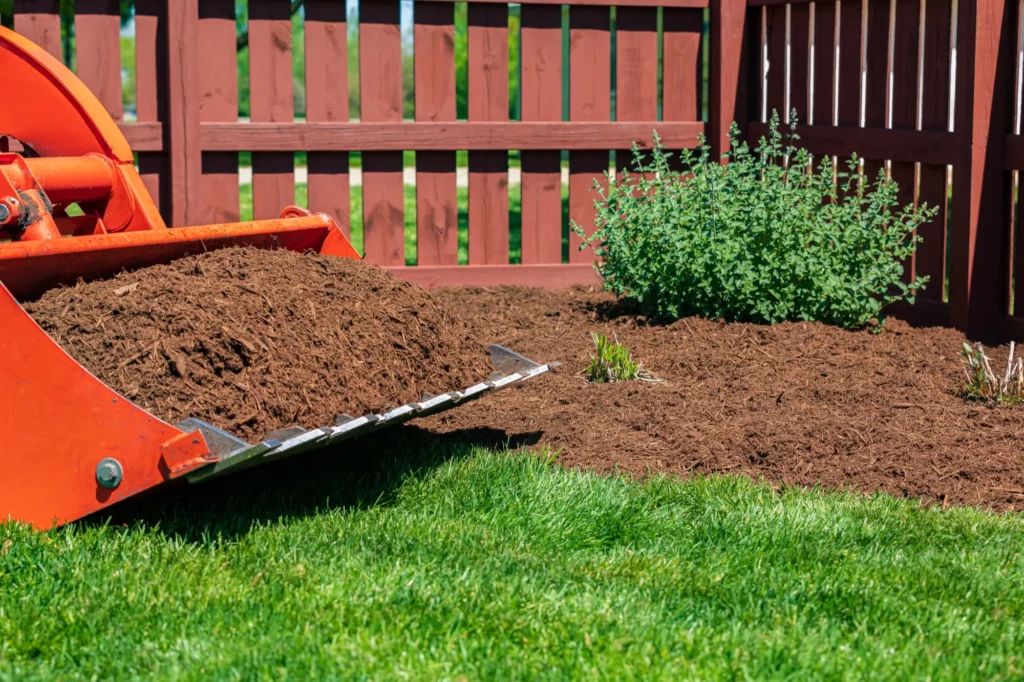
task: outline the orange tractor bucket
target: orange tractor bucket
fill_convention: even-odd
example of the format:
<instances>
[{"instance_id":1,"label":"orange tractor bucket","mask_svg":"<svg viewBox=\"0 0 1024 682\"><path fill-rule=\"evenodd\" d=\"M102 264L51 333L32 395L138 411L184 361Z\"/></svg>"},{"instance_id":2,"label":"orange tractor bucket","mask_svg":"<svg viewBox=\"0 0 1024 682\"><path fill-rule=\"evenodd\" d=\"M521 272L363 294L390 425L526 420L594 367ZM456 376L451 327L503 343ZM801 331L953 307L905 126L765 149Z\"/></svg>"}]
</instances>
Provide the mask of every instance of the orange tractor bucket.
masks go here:
<instances>
[{"instance_id":1,"label":"orange tractor bucket","mask_svg":"<svg viewBox=\"0 0 1024 682\"><path fill-rule=\"evenodd\" d=\"M132 151L116 124L84 84L51 55L18 34L0 27L0 68L7 91L20 93L18 105L0 108L0 522L13 519L42 529L76 520L133 495L180 477L196 483L237 469L323 447L450 408L490 392L544 374L559 363L540 364L499 346L490 346L495 372L481 383L380 414L339 418L330 427L286 429L259 443L250 444L195 418L170 425L131 403L90 374L41 329L18 303L56 286L111 276L123 270L163 263L184 256L230 246L277 248L351 258L360 257L331 216L292 206L284 209L280 219L208 226L167 228L134 165ZM70 205L77 204L83 215L68 216ZM10 138L21 144L18 152L7 149Z\"/></svg>"}]
</instances>

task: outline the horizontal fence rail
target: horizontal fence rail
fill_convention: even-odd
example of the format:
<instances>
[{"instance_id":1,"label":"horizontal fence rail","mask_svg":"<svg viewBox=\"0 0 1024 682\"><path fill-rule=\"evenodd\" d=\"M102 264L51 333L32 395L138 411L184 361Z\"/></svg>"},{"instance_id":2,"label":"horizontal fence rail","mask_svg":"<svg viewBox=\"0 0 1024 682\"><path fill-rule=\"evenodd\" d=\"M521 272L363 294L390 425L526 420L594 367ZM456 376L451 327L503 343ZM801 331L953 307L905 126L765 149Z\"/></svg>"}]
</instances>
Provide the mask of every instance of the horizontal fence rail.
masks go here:
<instances>
[{"instance_id":1,"label":"horizontal fence rail","mask_svg":"<svg viewBox=\"0 0 1024 682\"><path fill-rule=\"evenodd\" d=\"M361 0L352 15L343 3L324 0L137 0L124 16L121 2L76 2L77 14L62 17L57 0L20 0L3 20L72 67L121 125L147 186L173 225L275 217L283 206L298 201L334 215L368 259L427 286L525 284L551 287L598 283L589 252L568 225L593 226L595 183L625 166L633 145L650 148L655 130L668 149L693 148L703 135L716 155L726 152L732 121L751 142L764 135L773 110L786 122L795 109L800 144L819 157L861 157L863 171L899 182L901 204L938 206L938 217L920 230L923 242L906 271L931 278L915 304L893 311L921 323L955 325L977 338L1024 337L1024 250L1018 249L1017 186L1024 159L1021 131L1021 0L535 0L517 5L499 1Z\"/></svg>"}]
</instances>

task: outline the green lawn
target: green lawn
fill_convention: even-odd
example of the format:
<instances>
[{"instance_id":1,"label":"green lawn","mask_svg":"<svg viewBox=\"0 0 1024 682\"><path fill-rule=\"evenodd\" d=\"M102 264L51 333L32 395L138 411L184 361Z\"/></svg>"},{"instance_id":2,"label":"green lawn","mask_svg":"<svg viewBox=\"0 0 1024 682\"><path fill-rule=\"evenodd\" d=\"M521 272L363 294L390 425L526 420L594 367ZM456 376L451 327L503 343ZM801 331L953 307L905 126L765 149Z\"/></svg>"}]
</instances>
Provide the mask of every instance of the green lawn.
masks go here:
<instances>
[{"instance_id":1,"label":"green lawn","mask_svg":"<svg viewBox=\"0 0 1024 682\"><path fill-rule=\"evenodd\" d=\"M404 192L405 252L407 265L416 265L416 186L405 185ZM519 185L509 185L509 198L510 263L521 263L521 197ZM460 186L457 190L459 245L459 264L468 263L468 189ZM363 253L363 225L362 194L359 187L352 187L350 194L351 227L352 243L359 252ZM240 187L240 212L242 220L251 220L253 215L252 194L252 184L247 184ZM308 205L308 192L306 183L296 183L296 204L303 206ZM562 186L562 225L568 226L568 187ZM564 229L563 240L563 261L568 262L568 232Z\"/></svg>"},{"instance_id":2,"label":"green lawn","mask_svg":"<svg viewBox=\"0 0 1024 682\"><path fill-rule=\"evenodd\" d=\"M114 519L81 523L46 534L0 525L0 679L501 679L1019 679L1024 671L1024 519L969 509L929 510L903 500L789 491L780 495L740 477L640 484L564 470L535 455L490 451L413 434L407 443L384 442L256 470L228 480L166 493L121 510Z\"/></svg>"}]
</instances>

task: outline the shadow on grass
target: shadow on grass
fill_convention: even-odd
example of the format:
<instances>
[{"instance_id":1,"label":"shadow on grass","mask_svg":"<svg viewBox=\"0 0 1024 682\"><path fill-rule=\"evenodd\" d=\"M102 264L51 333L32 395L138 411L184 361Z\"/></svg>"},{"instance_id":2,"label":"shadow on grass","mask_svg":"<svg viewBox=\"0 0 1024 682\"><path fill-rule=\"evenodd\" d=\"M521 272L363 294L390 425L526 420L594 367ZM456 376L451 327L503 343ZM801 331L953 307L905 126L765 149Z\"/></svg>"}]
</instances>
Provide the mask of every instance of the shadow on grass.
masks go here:
<instances>
[{"instance_id":1,"label":"shadow on grass","mask_svg":"<svg viewBox=\"0 0 1024 682\"><path fill-rule=\"evenodd\" d=\"M500 429L476 428L441 435L411 425L403 425L392 430L340 444L336 447L301 454L195 485L175 482L130 499L78 522L81 526L103 525L157 527L164 533L187 541L204 543L219 538L232 539L247 533L253 524L300 518L327 510L360 509L392 502L395 491L409 475L425 473L451 460L469 456L475 448L514 449L537 444L541 432L510 434Z\"/></svg>"}]
</instances>

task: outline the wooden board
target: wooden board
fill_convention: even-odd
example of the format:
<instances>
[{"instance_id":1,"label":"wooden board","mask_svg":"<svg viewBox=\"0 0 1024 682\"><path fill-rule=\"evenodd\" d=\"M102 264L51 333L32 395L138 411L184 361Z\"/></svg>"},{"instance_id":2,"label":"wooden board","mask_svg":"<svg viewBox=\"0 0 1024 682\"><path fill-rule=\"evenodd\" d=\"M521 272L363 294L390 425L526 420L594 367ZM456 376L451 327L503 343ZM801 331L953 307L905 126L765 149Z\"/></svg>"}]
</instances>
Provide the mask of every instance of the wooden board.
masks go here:
<instances>
[{"instance_id":1,"label":"wooden board","mask_svg":"<svg viewBox=\"0 0 1024 682\"><path fill-rule=\"evenodd\" d=\"M611 65L610 14L608 8L571 6L570 14L570 120L575 121L608 121L610 117L610 69ZM569 209L570 219L580 225L588 234L594 231L596 212L593 203L597 196L593 190L595 178L599 182L608 169L609 155L607 150L595 151L571 151L569 165ZM595 256L590 249L580 250L582 240L574 233L570 233L569 248L569 263L591 262Z\"/></svg>"},{"instance_id":2,"label":"wooden board","mask_svg":"<svg viewBox=\"0 0 1024 682\"><path fill-rule=\"evenodd\" d=\"M360 7L359 43L360 63L360 94L361 120L370 123L400 123L403 117L402 104L400 13L400 0L362 0ZM403 160L401 151L363 152L363 215L365 256L368 261L383 265L400 265L405 263L404 234L404 192L402 171Z\"/></svg>"},{"instance_id":3,"label":"wooden board","mask_svg":"<svg viewBox=\"0 0 1024 682\"><path fill-rule=\"evenodd\" d=\"M522 93L522 121L560 121L562 116L562 35L561 10L558 6L522 5L521 15ZM521 248L523 264L560 263L562 259L561 158L559 150L521 152Z\"/></svg>"},{"instance_id":4,"label":"wooden board","mask_svg":"<svg viewBox=\"0 0 1024 682\"><path fill-rule=\"evenodd\" d=\"M900 131L884 128L873 128L818 126L799 126L795 129L800 138L800 145L817 155L834 155L844 159L848 158L854 153L870 158L888 158L898 161L914 162L918 161L936 164L952 163L957 157L956 137L953 133L930 131ZM767 133L767 124L751 123L750 135L755 138Z\"/></svg>"},{"instance_id":5,"label":"wooden board","mask_svg":"<svg viewBox=\"0 0 1024 682\"><path fill-rule=\"evenodd\" d=\"M810 115L809 109L810 105L810 4L795 4L791 6L790 25L790 51L789 55L790 69L790 93L788 109L796 111L798 121L808 122Z\"/></svg>"},{"instance_id":6,"label":"wooden board","mask_svg":"<svg viewBox=\"0 0 1024 682\"><path fill-rule=\"evenodd\" d=\"M701 121L701 102L703 86L703 37L704 19L702 10L665 8L663 12L663 61L662 114L664 121ZM617 120L625 120L620 115Z\"/></svg>"},{"instance_id":7,"label":"wooden board","mask_svg":"<svg viewBox=\"0 0 1024 682\"><path fill-rule=\"evenodd\" d=\"M14 29L58 59L62 61L61 25L59 11L60 0L17 0L14 4Z\"/></svg>"},{"instance_id":8,"label":"wooden board","mask_svg":"<svg viewBox=\"0 0 1024 682\"><path fill-rule=\"evenodd\" d=\"M454 45L454 6L449 3L421 1L413 6L415 26L415 114L417 122L449 122L456 120L456 87ZM456 150L452 150L418 151L416 155L417 249L417 265L458 265L458 224Z\"/></svg>"},{"instance_id":9,"label":"wooden board","mask_svg":"<svg viewBox=\"0 0 1024 682\"><path fill-rule=\"evenodd\" d=\"M292 44L290 4L281 0L249 0L249 40L251 117L254 122L288 122L294 119L292 72ZM253 216L256 220L277 218L283 208L295 201L294 154L290 151L280 152L256 152L252 153L253 173Z\"/></svg>"},{"instance_id":10,"label":"wooden board","mask_svg":"<svg viewBox=\"0 0 1024 682\"><path fill-rule=\"evenodd\" d=\"M617 43L615 68L617 73L616 121L634 121L653 120L657 118L658 83L657 34L657 11L653 8L627 8L618 8L616 16L616 37ZM635 162L631 148L619 148L616 153L616 171L620 178L624 170L635 171ZM641 158L643 163L648 162L645 154Z\"/></svg>"},{"instance_id":11,"label":"wooden board","mask_svg":"<svg viewBox=\"0 0 1024 682\"><path fill-rule=\"evenodd\" d=\"M836 4L835 0L820 0L814 4L814 86L812 118L807 121L814 125L831 125L834 120L835 72Z\"/></svg>"},{"instance_id":12,"label":"wooden board","mask_svg":"<svg viewBox=\"0 0 1024 682\"><path fill-rule=\"evenodd\" d=\"M952 23L951 4L930 2L925 5L927 33L925 37L921 88L922 92L922 129L927 130L947 130L949 117L950 95L951 29ZM918 203L940 208L937 217L919 229L918 233L922 240L916 254L916 267L918 274L931 277L931 283L919 294L924 299L943 300L947 258L947 166L922 163L920 167Z\"/></svg>"},{"instance_id":13,"label":"wooden board","mask_svg":"<svg viewBox=\"0 0 1024 682\"><path fill-rule=\"evenodd\" d=\"M709 130L707 136L713 157L720 159L730 148L730 127L735 123L742 133L751 117L751 108L759 102L760 88L759 68L760 58L760 10L748 10L745 0L724 0L712 6L709 13L711 22L708 103ZM666 12L663 22L667 56L672 16ZM697 65L698 83L703 76L703 69Z\"/></svg>"},{"instance_id":14,"label":"wooden board","mask_svg":"<svg viewBox=\"0 0 1024 682\"><path fill-rule=\"evenodd\" d=\"M838 126L860 126L861 74L861 61L862 11L861 0L841 0L840 5L838 86ZM846 170L842 159L839 160L841 169Z\"/></svg>"},{"instance_id":15,"label":"wooden board","mask_svg":"<svg viewBox=\"0 0 1024 682\"><path fill-rule=\"evenodd\" d=\"M508 6L470 2L468 6L468 117L470 121L508 121L509 98L508 93ZM509 263L508 171L508 151L469 151L469 265Z\"/></svg>"},{"instance_id":16,"label":"wooden board","mask_svg":"<svg viewBox=\"0 0 1024 682\"><path fill-rule=\"evenodd\" d=\"M458 286L487 287L503 285L537 287L548 289L562 289L577 285L601 287L601 279L590 263L577 264L495 265L390 267L390 271L398 278L416 283L428 289L443 286Z\"/></svg>"},{"instance_id":17,"label":"wooden board","mask_svg":"<svg viewBox=\"0 0 1024 682\"><path fill-rule=\"evenodd\" d=\"M652 131L656 128L664 144L674 147L693 146L706 127L702 122L555 122L505 122L410 123L296 123L274 124L264 123L202 124L202 148L211 152L248 149L265 151L304 150L345 150L355 148L377 151L395 151L403 149L442 150L457 148L473 150L505 150L510 149L544 150L553 149L589 150L598 139L610 146L628 146L635 142L644 148L652 145Z\"/></svg>"},{"instance_id":18,"label":"wooden board","mask_svg":"<svg viewBox=\"0 0 1024 682\"><path fill-rule=\"evenodd\" d=\"M122 121L124 110L122 96L120 43L120 10L118 0L77 0L75 5L76 61L76 74L97 98L115 121Z\"/></svg>"},{"instance_id":19,"label":"wooden board","mask_svg":"<svg viewBox=\"0 0 1024 682\"><path fill-rule=\"evenodd\" d=\"M1009 273L1009 255L1007 251L1009 225L1008 202L1002 201L1008 194L1008 173L1003 170L1001 142L1009 124L1008 113L1012 111L1012 66L1015 61L1012 30L1006 30L1010 14L1008 0L984 0L983 7L977 7L973 1L958 3L957 32L956 128L959 141L957 158L953 165L953 184L956 203L950 221L951 238L949 292L951 322L969 336L981 340L997 339L1005 333L1004 322L1008 308L1006 283Z\"/></svg>"},{"instance_id":20,"label":"wooden board","mask_svg":"<svg viewBox=\"0 0 1024 682\"><path fill-rule=\"evenodd\" d=\"M773 111L777 112L780 122L786 121L788 114L786 106L786 7L782 5L766 7L767 52L768 68L767 77L767 100L766 121L770 121Z\"/></svg>"},{"instance_id":21,"label":"wooden board","mask_svg":"<svg viewBox=\"0 0 1024 682\"><path fill-rule=\"evenodd\" d=\"M349 122L347 27L344 4L331 0L306 0L304 7L305 15L305 72L306 120L312 122ZM307 154L308 174L308 201L310 210L330 214L348 237L351 233L350 200L349 152L312 151Z\"/></svg>"},{"instance_id":22,"label":"wooden board","mask_svg":"<svg viewBox=\"0 0 1024 682\"><path fill-rule=\"evenodd\" d=\"M161 100L159 61L158 53L162 43L160 29L162 7L159 0L135 0L135 44L136 54L135 72L136 86L136 119L141 124L157 123L165 116ZM139 171L146 189L166 217L167 199L165 195L169 188L169 169L167 153L155 153L141 152L137 143L129 139L130 146L138 155ZM161 126L160 138L161 148L163 141L163 131Z\"/></svg>"},{"instance_id":23,"label":"wooden board","mask_svg":"<svg viewBox=\"0 0 1024 682\"><path fill-rule=\"evenodd\" d=\"M200 57L203 67L200 71L200 120L204 122L233 122L238 120L238 73L235 43L236 29L235 4L234 0L204 0L199 7L199 41ZM240 194L238 170L238 154L234 152L202 152L202 181L199 190L200 222L207 224L238 221L240 216Z\"/></svg>"},{"instance_id":24,"label":"wooden board","mask_svg":"<svg viewBox=\"0 0 1024 682\"><path fill-rule=\"evenodd\" d=\"M889 0L867 0L867 39L865 57L865 128L881 128L887 126L888 90L890 4ZM865 156L864 170L867 181L873 184L884 164L884 158L873 158Z\"/></svg>"},{"instance_id":25,"label":"wooden board","mask_svg":"<svg viewBox=\"0 0 1024 682\"><path fill-rule=\"evenodd\" d=\"M892 93L890 103L893 129L912 130L916 128L917 110L920 13L920 0L900 0L895 7L895 35L892 70ZM899 188L898 199L900 207L916 206L917 163L893 161L889 175ZM916 259L912 256L904 265L904 282L908 283L913 279L916 268Z\"/></svg>"}]
</instances>

